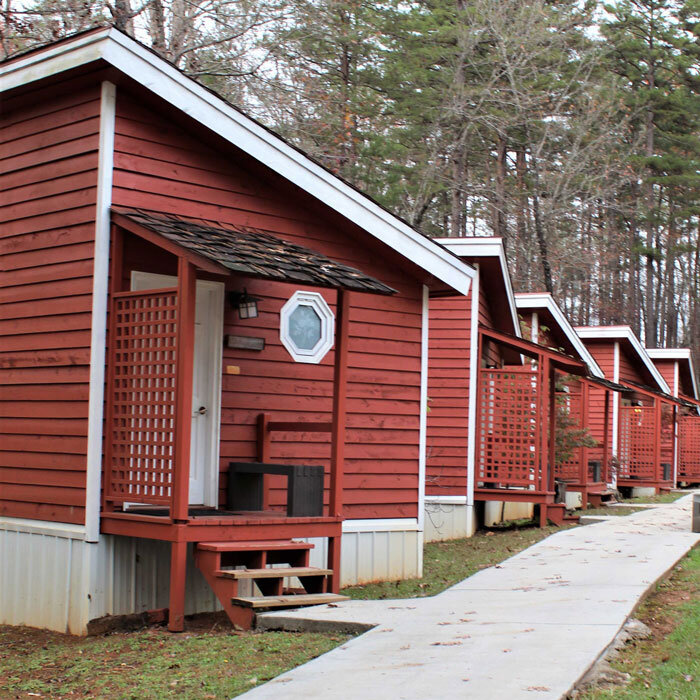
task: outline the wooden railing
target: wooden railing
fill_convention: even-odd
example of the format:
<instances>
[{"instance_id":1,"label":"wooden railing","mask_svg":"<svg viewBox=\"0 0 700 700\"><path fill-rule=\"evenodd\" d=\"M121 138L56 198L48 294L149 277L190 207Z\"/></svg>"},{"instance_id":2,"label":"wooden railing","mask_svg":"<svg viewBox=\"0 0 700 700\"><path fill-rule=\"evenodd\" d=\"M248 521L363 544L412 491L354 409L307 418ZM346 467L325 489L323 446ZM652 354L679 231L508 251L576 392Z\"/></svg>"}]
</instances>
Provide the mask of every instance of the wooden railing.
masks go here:
<instances>
[{"instance_id":1,"label":"wooden railing","mask_svg":"<svg viewBox=\"0 0 700 700\"><path fill-rule=\"evenodd\" d=\"M657 419L658 406L654 405L642 406L620 406L618 460L618 478L625 479L645 479L652 480L657 479L659 442Z\"/></svg>"},{"instance_id":2,"label":"wooden railing","mask_svg":"<svg viewBox=\"0 0 700 700\"><path fill-rule=\"evenodd\" d=\"M121 292L112 294L108 364L104 489L104 500L113 505L128 502L170 506L173 498L177 361L177 289L163 289L155 291Z\"/></svg>"},{"instance_id":3,"label":"wooden railing","mask_svg":"<svg viewBox=\"0 0 700 700\"><path fill-rule=\"evenodd\" d=\"M492 486L523 487L544 491L548 486L545 466L547 457L542 431L548 431L549 399L543 392L542 370L527 366L498 369L480 368L479 384L477 430L476 479L488 488Z\"/></svg>"},{"instance_id":4,"label":"wooden railing","mask_svg":"<svg viewBox=\"0 0 700 700\"><path fill-rule=\"evenodd\" d=\"M679 418L679 455L678 479L688 481L700 481L700 416L694 415L686 415Z\"/></svg>"}]
</instances>

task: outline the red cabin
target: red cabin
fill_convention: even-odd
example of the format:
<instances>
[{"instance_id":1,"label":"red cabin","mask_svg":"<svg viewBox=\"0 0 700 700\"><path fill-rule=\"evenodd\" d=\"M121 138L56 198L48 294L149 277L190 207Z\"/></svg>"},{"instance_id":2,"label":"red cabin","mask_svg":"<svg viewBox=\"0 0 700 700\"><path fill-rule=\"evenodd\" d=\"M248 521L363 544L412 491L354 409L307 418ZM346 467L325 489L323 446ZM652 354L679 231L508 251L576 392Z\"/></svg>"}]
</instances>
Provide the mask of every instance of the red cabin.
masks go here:
<instances>
[{"instance_id":1,"label":"red cabin","mask_svg":"<svg viewBox=\"0 0 700 700\"><path fill-rule=\"evenodd\" d=\"M612 437L612 450L616 463L616 471L611 476L611 485L624 489L630 489L636 494L671 488L673 481L672 471L675 425L678 402L671 397L670 388L629 326L608 326L604 327L578 327L577 332L609 380L627 387L627 392L613 395L613 404L609 422L604 419L599 408L592 407L591 423L594 430L594 437L598 438L604 427L609 427Z\"/></svg>"},{"instance_id":2,"label":"red cabin","mask_svg":"<svg viewBox=\"0 0 700 700\"><path fill-rule=\"evenodd\" d=\"M0 621L84 633L90 620L105 615L169 608L170 628L182 630L183 614L214 609L217 596L233 620L245 627L257 606L296 604L285 596L287 589L306 589L306 602L316 602L346 583L421 575L427 388L429 294L468 294L474 270L132 39L113 28L99 28L1 63L3 113L2 182L10 196L1 203L4 292L0 298L2 443L0 470L0 550L3 570L17 572L3 592ZM271 565L288 564L284 578Z\"/></svg>"},{"instance_id":3,"label":"red cabin","mask_svg":"<svg viewBox=\"0 0 700 700\"><path fill-rule=\"evenodd\" d=\"M534 342L560 351L584 361L591 376L587 379L559 373L557 381L557 406L560 438L554 469L556 478L566 483L567 506L571 508L598 505L609 493L607 486L612 455L609 421L604 420L605 413L610 414L613 390L610 385L603 382L605 375L550 293L518 293L515 299L526 336Z\"/></svg>"},{"instance_id":4,"label":"red cabin","mask_svg":"<svg viewBox=\"0 0 700 700\"><path fill-rule=\"evenodd\" d=\"M693 483L700 483L700 418L698 414L698 397L696 379L690 350L686 348L671 348L667 349L646 349L649 355L669 386L674 397L679 397L687 403L679 411L675 450L673 458L675 481L686 484Z\"/></svg>"},{"instance_id":5,"label":"red cabin","mask_svg":"<svg viewBox=\"0 0 700 700\"><path fill-rule=\"evenodd\" d=\"M438 240L479 271L470 296L466 299L449 297L431 300L430 361L427 476L426 491L426 538L444 539L471 534L476 526L473 505L480 502L484 522L495 522L494 511L507 518L531 515L535 504L539 506L540 523L565 519L565 503L555 502L554 441L556 417L556 375L588 375L586 364L579 359L520 337L520 324L501 240L497 238L467 238ZM522 504L520 509L505 504Z\"/></svg>"}]
</instances>

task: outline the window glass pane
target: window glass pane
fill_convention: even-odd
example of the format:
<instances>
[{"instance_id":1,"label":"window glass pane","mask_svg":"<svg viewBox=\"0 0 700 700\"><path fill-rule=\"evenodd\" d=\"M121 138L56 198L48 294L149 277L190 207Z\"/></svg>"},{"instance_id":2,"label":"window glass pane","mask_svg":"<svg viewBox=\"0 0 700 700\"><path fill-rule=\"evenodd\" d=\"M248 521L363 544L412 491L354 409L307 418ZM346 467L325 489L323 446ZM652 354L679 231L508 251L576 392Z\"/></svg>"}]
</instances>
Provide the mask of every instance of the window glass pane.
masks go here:
<instances>
[{"instance_id":1,"label":"window glass pane","mask_svg":"<svg viewBox=\"0 0 700 700\"><path fill-rule=\"evenodd\" d=\"M313 349L321 338L321 318L311 306L305 305L300 305L289 315L289 336L298 349L309 350Z\"/></svg>"}]
</instances>

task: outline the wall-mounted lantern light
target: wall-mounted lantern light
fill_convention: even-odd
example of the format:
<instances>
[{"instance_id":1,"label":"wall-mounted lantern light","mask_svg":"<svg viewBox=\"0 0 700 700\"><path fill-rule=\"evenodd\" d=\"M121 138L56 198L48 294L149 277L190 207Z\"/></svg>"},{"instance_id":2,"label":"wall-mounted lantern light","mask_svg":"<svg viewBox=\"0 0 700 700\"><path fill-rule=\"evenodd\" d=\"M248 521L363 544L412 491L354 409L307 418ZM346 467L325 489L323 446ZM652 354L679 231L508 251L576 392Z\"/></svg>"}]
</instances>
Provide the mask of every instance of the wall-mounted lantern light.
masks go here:
<instances>
[{"instance_id":1,"label":"wall-mounted lantern light","mask_svg":"<svg viewBox=\"0 0 700 700\"><path fill-rule=\"evenodd\" d=\"M239 318L242 319L258 318L258 311L257 302L261 299L248 294L246 288L241 292L230 292L228 296L230 305L238 310Z\"/></svg>"}]
</instances>

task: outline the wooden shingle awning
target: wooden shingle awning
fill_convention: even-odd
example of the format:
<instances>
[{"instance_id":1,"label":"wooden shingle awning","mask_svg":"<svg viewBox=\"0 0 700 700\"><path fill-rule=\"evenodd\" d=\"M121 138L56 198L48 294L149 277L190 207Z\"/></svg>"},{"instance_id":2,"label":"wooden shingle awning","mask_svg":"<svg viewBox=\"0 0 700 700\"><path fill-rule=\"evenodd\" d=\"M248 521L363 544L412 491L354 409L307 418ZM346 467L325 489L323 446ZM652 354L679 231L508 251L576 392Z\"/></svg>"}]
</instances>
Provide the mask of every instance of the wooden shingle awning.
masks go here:
<instances>
[{"instance_id":1,"label":"wooden shingle awning","mask_svg":"<svg viewBox=\"0 0 700 700\"><path fill-rule=\"evenodd\" d=\"M355 268L333 260L311 249L285 241L267 232L249 227L228 225L213 225L207 222L173 215L133 209L112 208L112 219L115 224L177 254L177 248L186 251L193 263L211 272L226 274L233 272L255 278L386 295L393 294L397 291Z\"/></svg>"}]
</instances>

